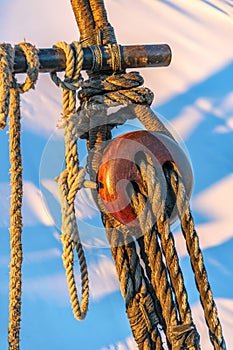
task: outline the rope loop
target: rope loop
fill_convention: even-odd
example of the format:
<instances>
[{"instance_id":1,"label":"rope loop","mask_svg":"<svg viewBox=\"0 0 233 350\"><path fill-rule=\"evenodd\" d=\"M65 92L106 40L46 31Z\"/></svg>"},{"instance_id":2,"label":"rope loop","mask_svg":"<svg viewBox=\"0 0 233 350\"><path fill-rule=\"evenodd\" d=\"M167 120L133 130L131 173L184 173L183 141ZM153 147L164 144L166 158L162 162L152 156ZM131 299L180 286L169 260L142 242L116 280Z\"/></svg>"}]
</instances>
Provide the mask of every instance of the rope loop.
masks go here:
<instances>
[{"instance_id":1,"label":"rope loop","mask_svg":"<svg viewBox=\"0 0 233 350\"><path fill-rule=\"evenodd\" d=\"M66 63L65 76L63 81L58 76L56 72L49 73L52 79L57 86L65 90L70 90L75 91L79 89L83 81L83 79L80 73L82 68L83 60L83 51L81 46L82 45L75 41L70 44L70 45L65 42L60 42L56 43L53 47L63 50L66 59Z\"/></svg>"},{"instance_id":2,"label":"rope loop","mask_svg":"<svg viewBox=\"0 0 233 350\"><path fill-rule=\"evenodd\" d=\"M78 230L77 221L76 221L74 204L75 196L77 192L81 187L84 181L85 173L85 169L81 168L77 174L76 181L70 184L68 178L68 171L66 168L61 174L58 180L58 184L61 202L62 220L62 234L61 238L63 245L64 252L62 257L64 266L66 271L67 281L70 294L70 298L74 316L79 320L83 320L85 317L88 309L89 293L89 287L87 265ZM80 266L82 290L82 300L80 306L77 290L74 274L74 254L73 252L74 248L76 249Z\"/></svg>"},{"instance_id":3,"label":"rope loop","mask_svg":"<svg viewBox=\"0 0 233 350\"><path fill-rule=\"evenodd\" d=\"M25 54L27 65L27 71L26 73L27 75L24 83L20 84L18 82L16 86L19 91L19 93L23 93L31 89L35 89L35 84L38 78L39 70L39 64L38 49L33 45L29 43L25 42L22 42L17 45L14 47L21 50Z\"/></svg>"}]
</instances>

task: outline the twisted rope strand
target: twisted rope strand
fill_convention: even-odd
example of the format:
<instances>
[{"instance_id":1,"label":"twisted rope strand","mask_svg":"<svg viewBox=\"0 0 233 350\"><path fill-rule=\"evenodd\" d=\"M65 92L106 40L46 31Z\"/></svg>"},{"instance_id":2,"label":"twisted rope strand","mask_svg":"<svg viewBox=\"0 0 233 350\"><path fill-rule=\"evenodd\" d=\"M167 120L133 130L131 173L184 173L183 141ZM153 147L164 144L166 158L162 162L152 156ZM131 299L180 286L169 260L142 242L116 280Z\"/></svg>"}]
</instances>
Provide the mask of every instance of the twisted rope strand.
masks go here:
<instances>
[{"instance_id":1,"label":"twisted rope strand","mask_svg":"<svg viewBox=\"0 0 233 350\"><path fill-rule=\"evenodd\" d=\"M154 309L153 300L148 289L148 283L145 278L143 272L132 238L122 231L112 227L108 218L105 224L107 237L111 246L112 255L116 265L116 268L120 283L121 292L126 302L126 308L133 334L140 350L152 349L163 350L163 347L161 337L157 327L158 322L158 318Z\"/></svg>"},{"instance_id":2,"label":"twisted rope strand","mask_svg":"<svg viewBox=\"0 0 233 350\"><path fill-rule=\"evenodd\" d=\"M140 252L140 256L145 265L146 273L148 280L151 281L150 286L150 290L154 300L155 308L156 311L159 319L159 323L162 327L163 330L166 330L166 323L164 317L163 319L162 311L162 307L158 297L156 293L155 294L155 289L154 285L155 285L152 281L153 278L155 278L155 274L153 270L152 272L151 266L158 266L160 265L155 263L156 253L156 249L151 249L148 251L152 252L152 259L149 259L148 256L149 255L147 251L145 241L144 243L145 235L146 234L141 234L143 235L137 238L137 242L139 246ZM158 247L157 243L155 247ZM148 240L151 241L151 239ZM152 263L149 262L151 261Z\"/></svg>"},{"instance_id":3,"label":"twisted rope strand","mask_svg":"<svg viewBox=\"0 0 233 350\"><path fill-rule=\"evenodd\" d=\"M76 90L78 90L83 80L80 74L82 68L83 60L83 51L80 44L76 42L74 42L70 45L64 42L59 42L53 46L61 49L64 51L66 59L66 67L64 80L62 80L58 77L56 72L52 72L50 75L55 84L59 87L63 89L63 119L67 119L75 112L76 108Z\"/></svg>"},{"instance_id":4,"label":"twisted rope strand","mask_svg":"<svg viewBox=\"0 0 233 350\"><path fill-rule=\"evenodd\" d=\"M10 243L11 251L10 274L9 312L8 338L9 346L9 350L18 350L19 348L20 325L21 319L21 305L22 283L22 273L21 271L23 258L21 237L22 233L22 213L21 215L23 185L22 182L22 164L20 146L20 117L19 102L20 104L19 91L16 89L11 89L10 116L10 136L9 141L11 170L10 168L11 180L11 185L12 191L11 195L10 224Z\"/></svg>"},{"instance_id":5,"label":"twisted rope strand","mask_svg":"<svg viewBox=\"0 0 233 350\"><path fill-rule=\"evenodd\" d=\"M188 297L186 289L184 283L183 275L179 264L179 260L178 255L176 251L175 244L173 236L170 231L169 224L169 218L165 219L164 215L164 211L161 210L161 214L162 214L157 222L158 232L161 240L161 244L166 261L167 267L176 299L181 323L188 324L192 322L191 311L188 301Z\"/></svg>"},{"instance_id":6,"label":"twisted rope strand","mask_svg":"<svg viewBox=\"0 0 233 350\"><path fill-rule=\"evenodd\" d=\"M80 41L83 47L91 46L96 44L96 36L95 25L92 12L90 8L89 0L71 0L71 3L72 7L78 27L79 27L80 37Z\"/></svg>"},{"instance_id":7,"label":"twisted rope strand","mask_svg":"<svg viewBox=\"0 0 233 350\"><path fill-rule=\"evenodd\" d=\"M193 270L198 291L199 291L201 303L204 311L205 319L209 329L210 339L215 350L226 350L226 344L222 332L222 328L218 316L217 309L209 282L207 272L204 263L203 255L200 248L198 235L195 229L194 223L189 206L187 195L182 180L176 171L173 169L168 175L170 178L171 184L177 198L177 206L181 222L181 226L182 230L190 257L191 264Z\"/></svg>"},{"instance_id":8,"label":"twisted rope strand","mask_svg":"<svg viewBox=\"0 0 233 350\"><path fill-rule=\"evenodd\" d=\"M24 83L18 84L12 73L13 71L14 49L10 49L7 44L6 58L9 72L6 83L5 89L8 91L4 97L8 100L10 94L10 104L9 113L10 117L9 134L10 134L9 141L10 161L11 167L10 171L12 192L11 196L10 223L10 243L11 251L10 274L9 311L9 317L8 336L9 350L19 350L19 343L21 315L22 274L21 270L22 268L23 255L21 238L22 234L22 216L21 212L23 191L22 172L21 141L20 133L21 129L20 118L21 120L20 109L20 93L23 93L34 87L38 76L39 66L39 59L37 53L37 49L31 44L25 42L18 45L25 54L28 66L26 79ZM6 48L6 45L0 46L0 51ZM7 115L5 114L4 122ZM5 112L8 112L6 107ZM9 104L7 100L6 105Z\"/></svg>"},{"instance_id":9,"label":"twisted rope strand","mask_svg":"<svg viewBox=\"0 0 233 350\"><path fill-rule=\"evenodd\" d=\"M13 47L9 44L5 43L1 43L3 44L0 44L0 129L4 129L6 125L6 122L9 111L10 97L10 83L13 70L14 60L14 51Z\"/></svg>"},{"instance_id":10,"label":"twisted rope strand","mask_svg":"<svg viewBox=\"0 0 233 350\"><path fill-rule=\"evenodd\" d=\"M142 230L142 234L144 245L145 252L148 259L150 270L151 268L151 279L150 277L151 284L159 301L160 302L163 320L164 320L163 325L164 332L166 333L168 342L168 347L171 348L172 344L172 339L170 335L167 331L169 327L176 326L178 323L175 305L173 301L173 297L172 295L166 267L163 262L163 258L154 226L150 219L150 213L148 209L145 217L141 216L141 211L139 208L145 207L145 200L143 196L139 194L136 197L135 193L132 197L132 201L135 212L138 214L137 216L140 221L140 226Z\"/></svg>"},{"instance_id":11,"label":"twisted rope strand","mask_svg":"<svg viewBox=\"0 0 233 350\"><path fill-rule=\"evenodd\" d=\"M188 303L188 296L184 284L183 275L179 263L179 259L176 250L173 236L170 231L169 222L169 218L166 217L166 211L164 199L162 197L162 191L166 190L161 187L161 176L156 176L153 164L149 156L147 156L147 165L143 160L140 164L140 169L142 177L147 185L148 196L154 216L150 216L149 209L145 214L146 219L144 219L147 223L143 222L141 227L153 227L154 220L157 218L157 234L159 234L161 245L166 261L167 268L175 295L179 312L179 316L181 323L190 323L192 320L190 307Z\"/></svg>"}]
</instances>

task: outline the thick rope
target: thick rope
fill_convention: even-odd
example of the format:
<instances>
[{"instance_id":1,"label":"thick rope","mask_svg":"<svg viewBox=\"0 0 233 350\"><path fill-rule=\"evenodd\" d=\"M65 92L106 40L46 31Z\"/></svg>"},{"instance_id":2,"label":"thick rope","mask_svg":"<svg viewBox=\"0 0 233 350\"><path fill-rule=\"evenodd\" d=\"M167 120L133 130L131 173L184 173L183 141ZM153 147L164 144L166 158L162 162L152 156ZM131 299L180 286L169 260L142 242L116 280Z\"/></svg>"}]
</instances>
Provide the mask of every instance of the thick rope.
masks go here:
<instances>
[{"instance_id":1,"label":"thick rope","mask_svg":"<svg viewBox=\"0 0 233 350\"><path fill-rule=\"evenodd\" d=\"M200 248L198 235L195 229L194 223L189 206L189 204L184 185L177 171L171 168L170 171L167 171L167 176L170 181L177 198L177 206L181 222L181 226L189 254L192 267L194 274L197 287L200 294L200 298L206 320L209 330L210 339L215 350L219 350L226 349L226 345L223 337L221 325L218 316L217 309L209 282L207 272L204 263L203 255Z\"/></svg>"},{"instance_id":2,"label":"thick rope","mask_svg":"<svg viewBox=\"0 0 233 350\"><path fill-rule=\"evenodd\" d=\"M76 195L79 189L83 187L85 175L86 174L84 169L79 168L79 163L77 149L77 135L75 135L72 125L68 122L75 112L76 108L76 91L80 86L83 80L80 74L83 61L83 52L80 44L74 41L71 45L61 42L54 45L64 51L66 59L66 66L65 77L63 81L53 72L51 76L56 85L63 89L63 122L65 126L64 130L65 146L65 152L66 168L59 177L58 183L61 202L62 220L62 231L61 240L63 244L63 248L64 252L62 256L63 262L65 268L73 313L76 319L81 320L85 318L88 309L89 297L89 287L87 266L85 256L80 239L78 229L75 213L75 208L74 203ZM81 296L81 303L80 305L74 274L74 249L76 249L80 266L81 280L82 287Z\"/></svg>"},{"instance_id":3,"label":"thick rope","mask_svg":"<svg viewBox=\"0 0 233 350\"><path fill-rule=\"evenodd\" d=\"M80 36L80 42L83 48L84 47L90 46L96 44L96 34L95 25L90 7L89 0L71 0L71 3L75 18L79 28Z\"/></svg>"},{"instance_id":4,"label":"thick rope","mask_svg":"<svg viewBox=\"0 0 233 350\"><path fill-rule=\"evenodd\" d=\"M22 165L20 145L20 119L21 119L19 107L20 100L19 99L19 93L16 89L12 89L11 92L10 115L10 136L9 140L10 144L10 157L11 167L10 171L11 175L11 186L12 190L11 199L11 206L10 213L11 217L10 222L10 240L11 252L10 275L9 311L9 320L8 333L9 349L13 350L19 349L20 323L21 317L22 274L21 271L23 257L21 237L22 233L22 216L21 212L22 204L23 187L22 180Z\"/></svg>"},{"instance_id":5,"label":"thick rope","mask_svg":"<svg viewBox=\"0 0 233 350\"><path fill-rule=\"evenodd\" d=\"M105 221L107 237L111 246L112 254L114 261L115 261L117 273L119 278L121 291L126 303L127 314L129 319L133 334L139 349L163 349L161 337L157 326L159 322L154 305L153 298L149 290L150 287L142 269L135 245L129 232L119 229L113 228L108 219Z\"/></svg>"},{"instance_id":6,"label":"thick rope","mask_svg":"<svg viewBox=\"0 0 233 350\"><path fill-rule=\"evenodd\" d=\"M169 218L165 217L166 210L164 200L162 196L163 186L161 186L162 174L156 175L152 160L147 154L147 162L141 161L140 166L140 170L142 177L147 185L147 197L140 194L138 196L134 193L133 200L133 205L137 214L141 226L144 243L144 248L148 258L148 262L151 269L151 281L162 307L162 312L166 325L164 330L173 349L188 348L192 345L194 349L199 349L199 337L192 321L191 310L188 301L187 293L184 285L183 276L179 264L179 260L176 251L173 237L169 228ZM174 305L172 297L172 291L176 299L176 305ZM166 267L163 262L163 255L166 261ZM157 227L154 225L157 217ZM158 239L160 237L161 248ZM169 274L169 279L166 275Z\"/></svg>"},{"instance_id":7,"label":"thick rope","mask_svg":"<svg viewBox=\"0 0 233 350\"><path fill-rule=\"evenodd\" d=\"M9 113L10 95L10 82L11 80L14 62L14 50L12 46L10 44L2 43L0 46L0 129L4 129L6 125L6 123L7 117Z\"/></svg>"},{"instance_id":8,"label":"thick rope","mask_svg":"<svg viewBox=\"0 0 233 350\"><path fill-rule=\"evenodd\" d=\"M0 100L1 109L0 118L0 126L5 128L8 112L10 117L9 134L9 145L11 170L10 168L12 193L11 196L10 222L10 243L11 251L10 274L9 311L9 319L8 334L9 350L19 350L21 312L22 274L21 270L22 266L23 257L21 237L22 235L22 216L21 212L22 204L23 187L22 176L21 141L20 134L21 126L20 121L21 117L20 112L20 94L25 92L34 87L38 77L39 67L39 62L37 49L31 44L24 42L16 46L16 48L22 50L26 57L27 65L27 74L25 82L21 84L17 83L15 78L12 74L14 61L14 55L15 49L8 44L0 44L0 75L1 79Z\"/></svg>"}]
</instances>

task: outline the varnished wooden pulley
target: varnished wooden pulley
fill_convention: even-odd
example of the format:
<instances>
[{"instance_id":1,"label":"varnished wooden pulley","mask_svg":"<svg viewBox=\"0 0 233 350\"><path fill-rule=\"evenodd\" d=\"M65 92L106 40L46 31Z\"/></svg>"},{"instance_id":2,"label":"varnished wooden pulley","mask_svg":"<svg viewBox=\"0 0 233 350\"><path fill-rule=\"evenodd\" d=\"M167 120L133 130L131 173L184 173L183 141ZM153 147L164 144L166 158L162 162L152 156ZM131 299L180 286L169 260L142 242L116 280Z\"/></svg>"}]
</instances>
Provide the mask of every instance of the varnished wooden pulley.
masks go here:
<instances>
[{"instance_id":1,"label":"varnished wooden pulley","mask_svg":"<svg viewBox=\"0 0 233 350\"><path fill-rule=\"evenodd\" d=\"M163 166L170 163L175 164L176 168L179 172L183 180L187 194L190 198L193 186L193 175L191 166L187 156L181 147L173 140L164 134L156 132L150 132L145 130L141 130L127 133L112 140L104 151L98 173L98 190L107 212L123 224L135 227L139 225L135 212L132 208L129 192L130 183L136 190L141 191L143 185L143 181L138 164L138 158L144 154L148 154L152 160L157 173L163 173ZM176 221L177 215L173 213L172 221ZM168 193L163 193L165 197ZM165 177L163 177L165 183Z\"/></svg>"}]
</instances>

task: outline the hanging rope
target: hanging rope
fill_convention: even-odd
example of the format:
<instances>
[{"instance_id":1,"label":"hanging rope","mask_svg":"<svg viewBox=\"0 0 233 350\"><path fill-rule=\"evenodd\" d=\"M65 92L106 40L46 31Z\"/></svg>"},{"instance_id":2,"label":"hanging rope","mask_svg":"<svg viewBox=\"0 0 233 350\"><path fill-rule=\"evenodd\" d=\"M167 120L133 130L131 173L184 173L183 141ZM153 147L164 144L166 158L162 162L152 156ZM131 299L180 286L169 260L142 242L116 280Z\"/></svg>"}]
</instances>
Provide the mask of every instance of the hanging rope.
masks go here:
<instances>
[{"instance_id":1,"label":"hanging rope","mask_svg":"<svg viewBox=\"0 0 233 350\"><path fill-rule=\"evenodd\" d=\"M22 216L21 212L22 204L22 169L21 148L20 133L21 129L20 122L21 117L20 112L20 94L25 92L34 87L38 76L39 68L39 62L36 48L29 43L23 42L18 45L13 49L10 44L0 44L0 85L2 88L0 92L1 96L0 101L1 108L0 119L0 124L1 128L5 128L8 112L10 117L9 132L9 145L11 170L10 168L12 193L11 196L10 222L10 243L11 251L10 274L9 312L9 321L8 334L9 350L15 350L19 349L20 324L21 316L22 273L21 270L23 257L21 240L22 232ZM12 74L14 61L14 53L16 48L22 50L26 57L28 67L26 81L22 84L18 84L15 78Z\"/></svg>"},{"instance_id":2,"label":"hanging rope","mask_svg":"<svg viewBox=\"0 0 233 350\"><path fill-rule=\"evenodd\" d=\"M214 349L227 349L223 338L221 325L218 317L217 310L213 297L206 270L202 253L200 248L198 236L195 229L194 223L189 206L189 204L183 182L175 168L171 166L171 169L167 170L167 177L170 182L177 199L177 206L180 218L182 231L184 236L189 254L192 267L194 274L197 287L200 294L200 298L206 320L209 330L210 339L213 345Z\"/></svg>"},{"instance_id":3,"label":"hanging rope","mask_svg":"<svg viewBox=\"0 0 233 350\"><path fill-rule=\"evenodd\" d=\"M59 78L56 73L52 73L51 76L56 85L63 89L63 121L65 126L64 130L65 146L65 152L66 168L59 177L58 182L60 196L61 200L62 220L62 233L61 238L63 245L64 252L62 257L64 266L66 271L67 280L74 317L80 320L84 319L87 313L89 297L89 287L87 267L85 256L80 239L75 214L75 207L74 203L77 192L84 185L85 170L79 167L77 147L77 137L74 133L68 122L76 110L76 91L80 86L83 80L80 74L83 61L83 52L81 46L76 41L69 45L64 42L61 42L54 45L64 51L66 59L66 66L65 77L63 81ZM74 274L74 249L76 249L80 266L82 290L82 300L80 306Z\"/></svg>"}]
</instances>

